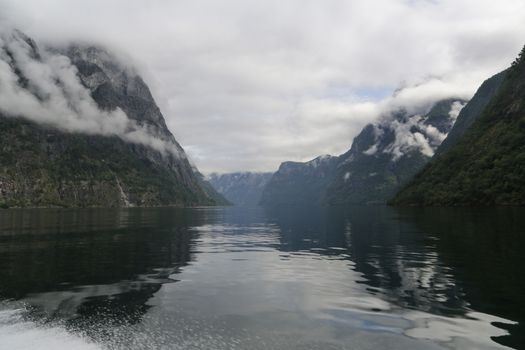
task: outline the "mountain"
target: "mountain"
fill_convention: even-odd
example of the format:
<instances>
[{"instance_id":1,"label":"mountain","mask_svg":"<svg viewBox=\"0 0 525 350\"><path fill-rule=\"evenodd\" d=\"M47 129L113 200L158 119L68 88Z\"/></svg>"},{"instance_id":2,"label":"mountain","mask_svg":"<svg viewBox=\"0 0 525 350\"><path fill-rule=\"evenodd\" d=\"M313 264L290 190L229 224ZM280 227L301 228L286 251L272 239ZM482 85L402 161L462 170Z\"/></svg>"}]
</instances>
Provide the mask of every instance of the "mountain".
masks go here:
<instances>
[{"instance_id":1,"label":"mountain","mask_svg":"<svg viewBox=\"0 0 525 350\"><path fill-rule=\"evenodd\" d=\"M458 141L439 155L402 190L390 202L395 205L438 205L442 206L459 205L525 205L525 47L518 58L506 72L497 91L481 113Z\"/></svg>"},{"instance_id":2,"label":"mountain","mask_svg":"<svg viewBox=\"0 0 525 350\"><path fill-rule=\"evenodd\" d=\"M242 206L254 206L258 205L262 195L263 190L271 178L273 173L240 172L233 173L219 174L215 173L211 174L208 178L209 183L214 187L216 191L220 193L229 201L235 205Z\"/></svg>"},{"instance_id":3,"label":"mountain","mask_svg":"<svg viewBox=\"0 0 525 350\"><path fill-rule=\"evenodd\" d=\"M506 75L506 71L503 71L486 80L483 83L472 98L459 114L455 123L446 138L436 151L436 155L442 154L456 143L470 127L481 114L491 100L499 90L500 86Z\"/></svg>"},{"instance_id":4,"label":"mountain","mask_svg":"<svg viewBox=\"0 0 525 350\"><path fill-rule=\"evenodd\" d=\"M263 205L283 205L308 203L313 204L320 204L325 196L325 191L328 185L333 179L336 167L338 163L338 157L324 155L307 162L285 162L281 164L277 172L274 173L263 192L260 203Z\"/></svg>"},{"instance_id":5,"label":"mountain","mask_svg":"<svg viewBox=\"0 0 525 350\"><path fill-rule=\"evenodd\" d=\"M66 48L47 50L40 49L35 42L17 30L0 34L0 74L3 84L0 94L0 201L1 206L28 207L62 206L67 207L108 206L157 206L164 205L187 206L225 204L226 200L205 184L192 167L184 151L167 128L165 121L146 84L136 71L102 48L91 46L70 46Z\"/></svg>"},{"instance_id":6,"label":"mountain","mask_svg":"<svg viewBox=\"0 0 525 350\"><path fill-rule=\"evenodd\" d=\"M434 104L426 114L409 114L403 109L384 116L379 122L367 125L354 140L351 149L340 157L335 176L326 191L326 202L331 205L348 204L361 204L384 203L394 195L396 191L416 174L427 163L452 127L458 110L462 107L464 101L457 99L447 99Z\"/></svg>"},{"instance_id":7,"label":"mountain","mask_svg":"<svg viewBox=\"0 0 525 350\"><path fill-rule=\"evenodd\" d=\"M318 204L322 203L331 205L384 203L428 162L438 147L451 129L458 114L465 102L460 99L447 99L435 103L420 113L409 113L403 108L384 114L378 122L367 125L353 141L351 150L337 157L323 156L306 163L288 162L283 163L271 179L263 193L261 203L265 205L300 204Z\"/></svg>"}]
</instances>

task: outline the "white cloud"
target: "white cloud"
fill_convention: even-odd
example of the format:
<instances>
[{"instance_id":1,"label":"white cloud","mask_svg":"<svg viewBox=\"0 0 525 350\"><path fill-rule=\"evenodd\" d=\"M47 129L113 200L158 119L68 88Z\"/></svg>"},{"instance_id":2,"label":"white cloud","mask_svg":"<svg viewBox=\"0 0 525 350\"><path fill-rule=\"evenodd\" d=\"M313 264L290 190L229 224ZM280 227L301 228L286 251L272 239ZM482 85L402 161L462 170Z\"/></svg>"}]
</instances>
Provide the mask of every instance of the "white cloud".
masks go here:
<instances>
[{"instance_id":1,"label":"white cloud","mask_svg":"<svg viewBox=\"0 0 525 350\"><path fill-rule=\"evenodd\" d=\"M465 102L464 102L457 101L452 104L452 107L449 113L449 116L454 120L456 120L460 113L467 103Z\"/></svg>"},{"instance_id":2,"label":"white cloud","mask_svg":"<svg viewBox=\"0 0 525 350\"><path fill-rule=\"evenodd\" d=\"M385 148L384 152L392 154L392 159L396 161L409 151L416 150L429 157L433 156L434 150L431 144L431 137L436 135L432 135L428 138L419 131L414 132L413 129L422 125L422 120L420 115L411 116L408 120L402 122L397 120L392 120L388 125L395 133L395 141ZM443 135L443 140L447 135Z\"/></svg>"},{"instance_id":3,"label":"white cloud","mask_svg":"<svg viewBox=\"0 0 525 350\"><path fill-rule=\"evenodd\" d=\"M372 114L378 121L374 124L374 130L376 143L380 140L385 130L392 130L395 137L394 141L381 151L392 155L394 162L408 152L416 150L429 157L433 156L435 150L443 141L447 135L431 125L425 124L423 117L437 102L447 99L456 98L464 100L470 97L470 88L460 84L457 77L442 77L440 78L428 78L424 81L416 82L395 91L393 95L370 105ZM448 113L453 122L466 103L457 101L452 103L451 109ZM379 150L378 144L374 144L362 153L371 156L376 155ZM410 117L400 119L395 117L398 112Z\"/></svg>"},{"instance_id":4,"label":"white cloud","mask_svg":"<svg viewBox=\"0 0 525 350\"><path fill-rule=\"evenodd\" d=\"M75 68L67 57L32 48L21 33L6 27L0 29L0 112L9 117L21 117L70 132L78 132L110 136L117 136L128 142L143 144L163 153L169 152L177 156L183 156L175 144L156 138L146 127L141 126L129 119L122 110L106 111L100 110L88 91L80 82ZM22 76L25 83L20 81Z\"/></svg>"},{"instance_id":5,"label":"white cloud","mask_svg":"<svg viewBox=\"0 0 525 350\"><path fill-rule=\"evenodd\" d=\"M94 0L88 1L52 0L44 2L37 0L0 0L0 8L19 26L33 36L47 40L84 39L100 42L134 57L161 106L170 128L203 171L274 170L283 160L307 160L324 153L339 154L348 149L353 138L367 122L374 120L389 101L383 97L397 87L419 85L418 89L404 89L398 98L423 105L430 95L469 97L484 79L508 66L525 42L525 3L521 0L448 0L430 1L382 0L285 0L165 1Z\"/></svg>"}]
</instances>

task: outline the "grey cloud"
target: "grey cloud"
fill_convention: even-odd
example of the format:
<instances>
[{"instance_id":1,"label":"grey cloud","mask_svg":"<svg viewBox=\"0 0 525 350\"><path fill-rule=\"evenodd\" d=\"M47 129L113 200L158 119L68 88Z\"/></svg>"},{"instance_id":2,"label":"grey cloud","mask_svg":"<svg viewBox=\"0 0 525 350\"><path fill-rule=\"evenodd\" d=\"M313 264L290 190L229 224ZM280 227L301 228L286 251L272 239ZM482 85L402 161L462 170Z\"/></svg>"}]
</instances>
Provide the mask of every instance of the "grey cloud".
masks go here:
<instances>
[{"instance_id":1,"label":"grey cloud","mask_svg":"<svg viewBox=\"0 0 525 350\"><path fill-rule=\"evenodd\" d=\"M145 2L122 0L105 1L33 0L18 1L0 0L6 4L9 17L32 35L52 42L83 39L100 43L133 56L160 104L172 131L202 171L275 170L282 160L309 160L322 153L340 154L349 148L353 138L363 126L378 119L391 103L420 107L430 103L433 95L469 98L483 80L508 66L522 46L525 35L525 3L521 0L443 0L439 1L367 0L286 1L230 0L217 2L212 0L178 1L153 0ZM358 91L391 89L398 86L404 86L396 99L362 96ZM333 93L333 86L348 92L347 96Z\"/></svg>"}]
</instances>

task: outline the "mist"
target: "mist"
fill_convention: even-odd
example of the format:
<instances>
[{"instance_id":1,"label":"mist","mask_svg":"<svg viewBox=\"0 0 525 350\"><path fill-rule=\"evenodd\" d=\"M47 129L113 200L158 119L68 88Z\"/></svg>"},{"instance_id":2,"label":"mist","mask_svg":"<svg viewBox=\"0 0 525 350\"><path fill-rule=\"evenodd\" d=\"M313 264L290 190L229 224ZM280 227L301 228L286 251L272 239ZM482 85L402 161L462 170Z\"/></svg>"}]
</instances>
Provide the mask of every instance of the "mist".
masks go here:
<instances>
[{"instance_id":1,"label":"mist","mask_svg":"<svg viewBox=\"0 0 525 350\"><path fill-rule=\"evenodd\" d=\"M0 92L0 112L9 117L20 117L68 132L108 136L116 136L127 142L145 145L164 154L168 153L178 156L185 156L175 144L157 137L145 126L139 125L128 117L120 108L110 111L100 109L91 96L90 92L79 80L77 68L71 63L68 57L38 48L34 42L19 31L5 26L0 28Z\"/></svg>"},{"instance_id":2,"label":"mist","mask_svg":"<svg viewBox=\"0 0 525 350\"><path fill-rule=\"evenodd\" d=\"M376 144L363 152L371 156L379 152L390 154L393 161L397 161L403 156L416 150L427 157L432 157L435 151L448 135L435 127L425 123L425 116L435 104L443 100L458 99L452 103L449 113L450 125L454 123L462 109L467 104L464 102L466 94L450 95L451 89L439 89L443 82L431 80L413 87L409 87L399 90L392 96L380 102L377 111L377 119L373 124L376 142L383 136L384 130L391 130L394 134L394 141L380 150ZM397 117L401 114L402 118Z\"/></svg>"}]
</instances>

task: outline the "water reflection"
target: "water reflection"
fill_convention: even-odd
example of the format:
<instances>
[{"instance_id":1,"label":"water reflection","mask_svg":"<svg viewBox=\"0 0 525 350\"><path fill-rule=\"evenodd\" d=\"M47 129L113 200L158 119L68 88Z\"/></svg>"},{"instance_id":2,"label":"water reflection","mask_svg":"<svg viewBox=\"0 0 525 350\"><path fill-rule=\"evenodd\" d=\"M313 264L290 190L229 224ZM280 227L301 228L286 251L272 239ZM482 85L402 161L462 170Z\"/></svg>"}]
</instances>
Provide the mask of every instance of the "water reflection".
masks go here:
<instances>
[{"instance_id":1,"label":"water reflection","mask_svg":"<svg viewBox=\"0 0 525 350\"><path fill-rule=\"evenodd\" d=\"M378 207L321 208L317 207L266 208L269 218L278 224L282 233L282 251L314 251L319 254L348 254L350 260L355 264L353 268L364 275L365 280L357 283L363 283L370 294L377 296L402 309L410 309L448 317L473 317L474 310L519 322L512 324L496 319L492 320L499 327L511 332L511 336L494 337L497 342L517 348L525 343L524 328L525 303L522 297L525 293L525 264L520 255L525 249L523 230L525 226L525 210L521 208L479 209L455 209L436 208L426 209ZM333 247L346 247L343 251Z\"/></svg>"},{"instance_id":2,"label":"water reflection","mask_svg":"<svg viewBox=\"0 0 525 350\"><path fill-rule=\"evenodd\" d=\"M28 306L32 318L44 318L46 322L65 321L69 329L81 329L83 333L99 338L104 335L100 331L101 327L138 323L150 307L146 302L166 283L176 282L173 278L191 259L190 244L195 234L187 228L203 220L200 211L188 212L184 210L154 209L111 210L103 209L72 210L20 210L0 211L0 297L22 301Z\"/></svg>"},{"instance_id":3,"label":"water reflection","mask_svg":"<svg viewBox=\"0 0 525 350\"><path fill-rule=\"evenodd\" d=\"M322 208L293 208L291 214L284 209L270 209L269 216L274 218L282 229L283 249L287 251L314 250L320 254L347 254L349 259L355 264L354 269L362 273L365 278L364 283L370 293L380 296L402 308L410 308L435 314L451 315L465 313L466 302L462 297L461 289L456 283L450 267L443 264L435 247L436 237L418 231L412 223L406 223L398 219L398 215L393 209L384 207ZM333 247L345 247L344 252Z\"/></svg>"},{"instance_id":4,"label":"water reflection","mask_svg":"<svg viewBox=\"0 0 525 350\"><path fill-rule=\"evenodd\" d=\"M522 255L525 250L525 208L469 208L457 209L444 208L403 210L399 212L402 221L414 223L418 230L434 237L435 248L443 262L453 270L456 284L463 289L462 298L468 302L468 308L518 321L516 325L498 324L498 327L511 331L511 336L495 339L500 343L516 348L522 348L525 344L525 299L525 262Z\"/></svg>"},{"instance_id":5,"label":"water reflection","mask_svg":"<svg viewBox=\"0 0 525 350\"><path fill-rule=\"evenodd\" d=\"M231 348L234 343L241 348L344 348L355 346L374 348L394 347L407 348L466 347L497 348L496 342L517 348L524 344L524 262L519 258L525 247L522 231L525 221L522 209L425 209L396 209L385 207L322 208L316 207L275 208L213 208L181 209L167 208L112 210L95 209L73 210L0 210L0 298L24 302L31 318L62 322L66 328L105 344L118 338L116 349L133 347L136 334L142 334L149 348L177 344L181 348ZM156 340L146 337L154 330Z\"/></svg>"}]
</instances>

